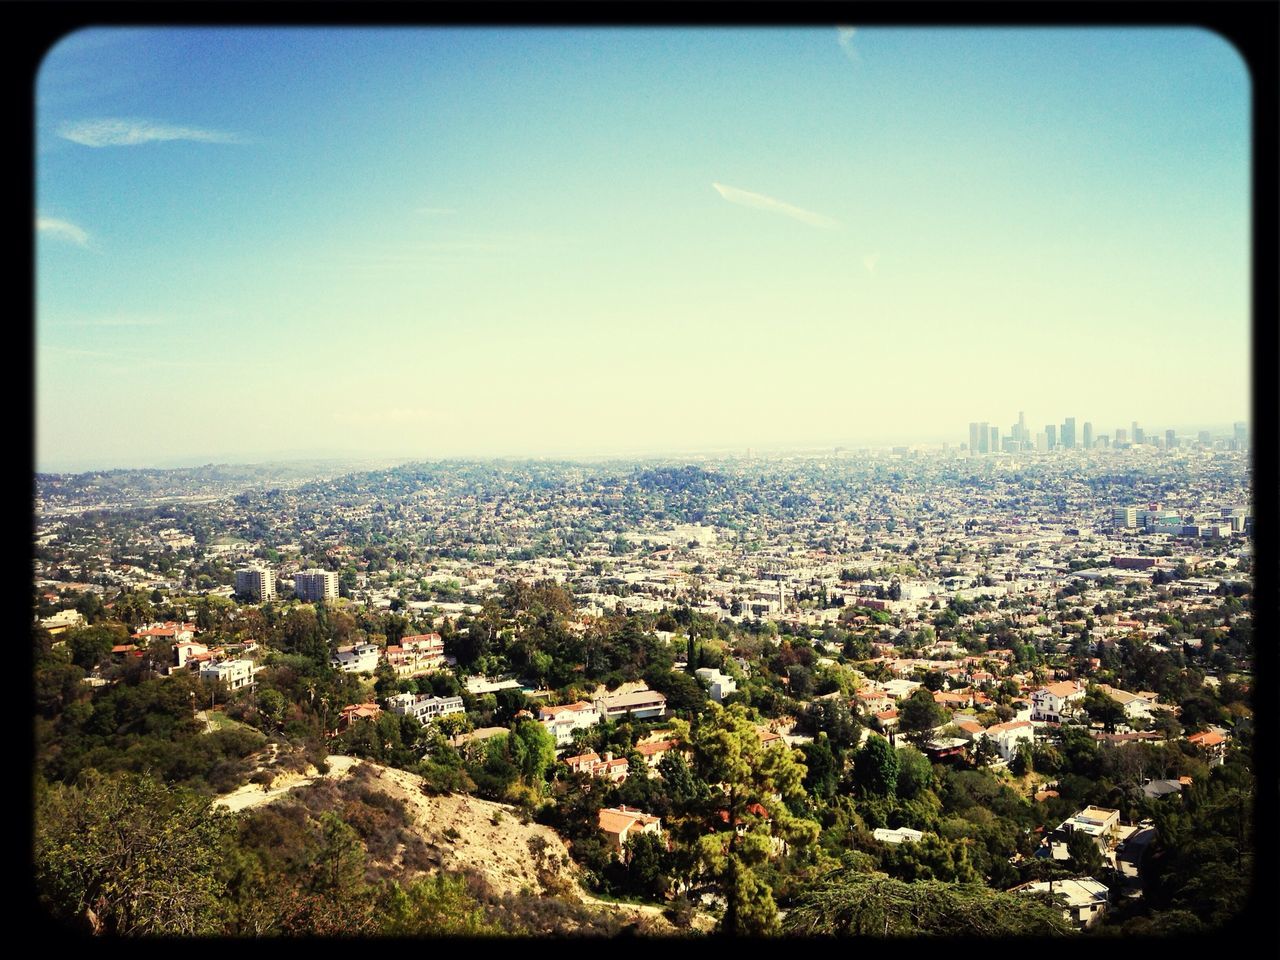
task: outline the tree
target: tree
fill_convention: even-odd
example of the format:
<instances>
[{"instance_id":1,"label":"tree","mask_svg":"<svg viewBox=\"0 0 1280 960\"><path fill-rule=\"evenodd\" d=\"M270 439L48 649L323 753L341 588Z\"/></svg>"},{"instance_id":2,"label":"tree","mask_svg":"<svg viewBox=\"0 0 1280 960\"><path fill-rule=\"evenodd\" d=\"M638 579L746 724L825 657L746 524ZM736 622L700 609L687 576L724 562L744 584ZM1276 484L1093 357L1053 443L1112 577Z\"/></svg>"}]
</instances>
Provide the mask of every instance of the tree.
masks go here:
<instances>
[{"instance_id":1,"label":"tree","mask_svg":"<svg viewBox=\"0 0 1280 960\"><path fill-rule=\"evenodd\" d=\"M462 878L439 873L410 882L406 887L394 882L382 898L376 924L377 933L388 936L496 936L509 931L487 919L482 904L471 894Z\"/></svg>"},{"instance_id":2,"label":"tree","mask_svg":"<svg viewBox=\"0 0 1280 960\"><path fill-rule=\"evenodd\" d=\"M721 886L727 903L721 931L730 934L759 935L778 931L777 910L770 890L753 869L766 861L773 851L775 839L800 845L815 841L818 833L817 823L793 816L786 804L804 798L802 781L807 771L795 751L781 744L763 747L759 732L740 703L726 708L712 703L691 735L683 722L675 722L676 737L690 747L696 776L712 786L712 796L704 815L705 834L696 842L700 862Z\"/></svg>"},{"instance_id":3,"label":"tree","mask_svg":"<svg viewBox=\"0 0 1280 960\"><path fill-rule=\"evenodd\" d=\"M556 747L554 738L540 722L526 719L517 722L508 738L508 745L511 761L520 771L522 776L529 785L539 788L545 784L547 772L555 761Z\"/></svg>"},{"instance_id":4,"label":"tree","mask_svg":"<svg viewBox=\"0 0 1280 960\"><path fill-rule=\"evenodd\" d=\"M804 779L804 785L810 793L822 800L828 800L835 795L839 782L841 770L832 751L829 739L824 733L820 733L815 741L801 746L807 772Z\"/></svg>"},{"instance_id":5,"label":"tree","mask_svg":"<svg viewBox=\"0 0 1280 960\"><path fill-rule=\"evenodd\" d=\"M870 735L854 757L854 782L866 796L889 796L895 792L899 771L899 762L896 752L885 738L875 735Z\"/></svg>"},{"instance_id":6,"label":"tree","mask_svg":"<svg viewBox=\"0 0 1280 960\"><path fill-rule=\"evenodd\" d=\"M918 688L911 696L899 704L899 723L904 732L922 734L947 721L947 711L934 700L931 692Z\"/></svg>"},{"instance_id":7,"label":"tree","mask_svg":"<svg viewBox=\"0 0 1280 960\"><path fill-rule=\"evenodd\" d=\"M842 870L829 875L799 896L797 905L789 911L784 927L785 933L803 936L856 936L927 935L988 937L1066 935L1072 930L1059 907L1033 895L992 890L980 884L951 884L928 879L910 883L876 874Z\"/></svg>"},{"instance_id":8,"label":"tree","mask_svg":"<svg viewBox=\"0 0 1280 960\"><path fill-rule=\"evenodd\" d=\"M122 592L115 601L114 610L115 616L125 623L131 630L136 629L142 624L152 621L154 614L153 606L146 596L140 592Z\"/></svg>"},{"instance_id":9,"label":"tree","mask_svg":"<svg viewBox=\"0 0 1280 960\"><path fill-rule=\"evenodd\" d=\"M214 874L229 836L230 816L212 806L211 800L183 788L166 786L150 778L131 774L104 775L90 769L77 787L59 784L39 789L35 820L35 873L40 899L57 919L70 924L86 920L93 929L118 935L151 934L189 936L216 933L220 928L219 900L224 890Z\"/></svg>"},{"instance_id":10,"label":"tree","mask_svg":"<svg viewBox=\"0 0 1280 960\"><path fill-rule=\"evenodd\" d=\"M1010 771L1016 776L1021 777L1031 772L1034 768L1032 746L1027 741L1020 741L1009 765Z\"/></svg>"},{"instance_id":11,"label":"tree","mask_svg":"<svg viewBox=\"0 0 1280 960\"><path fill-rule=\"evenodd\" d=\"M119 624L105 624L98 626L81 628L71 631L66 642L71 655L72 663L86 670L90 670L109 657L113 646L126 643L129 635Z\"/></svg>"},{"instance_id":12,"label":"tree","mask_svg":"<svg viewBox=\"0 0 1280 960\"><path fill-rule=\"evenodd\" d=\"M913 800L933 787L934 776L932 766L928 758L913 746L906 746L895 751L899 766L896 785L896 792L899 798L905 800Z\"/></svg>"},{"instance_id":13,"label":"tree","mask_svg":"<svg viewBox=\"0 0 1280 960\"><path fill-rule=\"evenodd\" d=\"M1067 849L1073 870L1082 876L1095 876L1104 869L1105 864L1096 840L1087 833L1080 831L1073 831L1068 839Z\"/></svg>"}]
</instances>

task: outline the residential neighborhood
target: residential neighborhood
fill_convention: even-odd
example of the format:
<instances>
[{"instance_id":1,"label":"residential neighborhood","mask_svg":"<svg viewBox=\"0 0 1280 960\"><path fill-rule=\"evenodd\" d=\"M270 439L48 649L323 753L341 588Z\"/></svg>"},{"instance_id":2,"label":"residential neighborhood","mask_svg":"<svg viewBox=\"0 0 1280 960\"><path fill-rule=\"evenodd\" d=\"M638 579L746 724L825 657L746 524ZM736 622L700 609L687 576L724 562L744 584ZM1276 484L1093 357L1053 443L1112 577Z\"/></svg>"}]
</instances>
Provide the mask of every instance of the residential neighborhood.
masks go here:
<instances>
[{"instance_id":1,"label":"residential neighborhood","mask_svg":"<svg viewBox=\"0 0 1280 960\"><path fill-rule=\"evenodd\" d=\"M156 518L71 511L65 480L48 478L41 503L62 503L41 524L34 626L45 662L84 677L72 700L175 684L206 737L228 724L271 740L275 753L308 748L419 772L431 789L509 803L555 828L588 890L678 906L677 916L724 918L726 864L754 849L752 867L778 877L851 863L895 881L983 882L996 894L1053 900L1064 930L1139 929L1178 900L1172 818L1189 816L1184 796L1238 789L1252 739L1251 535L1234 452L1194 448L1156 455L1134 450L1005 466L944 453L602 468L595 476L558 466L393 468L373 475L378 499L343 508L340 478L196 508L155 506ZM1234 518L1212 538L1131 525L1103 494L1187 505ZM541 492L500 512L489 491L515 483ZM176 537L200 516L217 517L218 541ZM732 768L748 775L729 807L715 803ZM228 784L253 753L201 775ZM724 836L726 860L707 857L700 836ZM1037 500L1032 476L1075 494ZM784 916L807 901L760 895ZM727 749L751 758L743 768L720 765ZM386 545L371 545L362 530L376 529ZM427 525L393 523L409 511Z\"/></svg>"}]
</instances>

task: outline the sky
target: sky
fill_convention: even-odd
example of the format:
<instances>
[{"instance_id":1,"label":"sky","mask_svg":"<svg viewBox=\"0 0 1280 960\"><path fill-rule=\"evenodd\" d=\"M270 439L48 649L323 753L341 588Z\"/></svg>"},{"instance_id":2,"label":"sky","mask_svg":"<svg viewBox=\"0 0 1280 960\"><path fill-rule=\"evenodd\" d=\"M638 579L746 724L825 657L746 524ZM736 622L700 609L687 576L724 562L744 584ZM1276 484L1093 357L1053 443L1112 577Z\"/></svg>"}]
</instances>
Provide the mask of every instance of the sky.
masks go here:
<instances>
[{"instance_id":1,"label":"sky","mask_svg":"<svg viewBox=\"0 0 1280 960\"><path fill-rule=\"evenodd\" d=\"M1249 418L1249 75L1230 43L1201 29L900 29L832 28L92 29L66 36L46 57L36 80L36 469L57 470L327 456L588 456L968 440L968 422L1092 423L1101 435L1136 420L1148 430L1190 430Z\"/></svg>"}]
</instances>

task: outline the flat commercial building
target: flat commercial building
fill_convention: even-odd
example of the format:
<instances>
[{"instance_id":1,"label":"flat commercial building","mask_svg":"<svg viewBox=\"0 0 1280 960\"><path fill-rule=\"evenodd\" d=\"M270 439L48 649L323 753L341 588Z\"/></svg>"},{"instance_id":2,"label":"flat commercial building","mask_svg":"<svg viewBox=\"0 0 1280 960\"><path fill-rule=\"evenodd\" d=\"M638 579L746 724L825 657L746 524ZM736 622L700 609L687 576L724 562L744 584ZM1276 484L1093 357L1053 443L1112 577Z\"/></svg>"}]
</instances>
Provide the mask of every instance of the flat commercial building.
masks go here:
<instances>
[{"instance_id":1,"label":"flat commercial building","mask_svg":"<svg viewBox=\"0 0 1280 960\"><path fill-rule=\"evenodd\" d=\"M301 572L295 575L295 593L299 599L306 601L318 601L338 598L339 593L338 588L338 574L334 572L315 569Z\"/></svg>"}]
</instances>

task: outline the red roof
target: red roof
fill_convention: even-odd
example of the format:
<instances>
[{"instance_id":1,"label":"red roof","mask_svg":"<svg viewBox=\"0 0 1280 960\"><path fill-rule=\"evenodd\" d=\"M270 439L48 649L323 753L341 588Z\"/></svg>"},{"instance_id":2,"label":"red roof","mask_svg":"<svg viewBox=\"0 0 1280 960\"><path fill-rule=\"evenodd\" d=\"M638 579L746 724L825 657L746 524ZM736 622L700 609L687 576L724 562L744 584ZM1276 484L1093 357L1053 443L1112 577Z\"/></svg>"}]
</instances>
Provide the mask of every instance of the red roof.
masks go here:
<instances>
[{"instance_id":1,"label":"red roof","mask_svg":"<svg viewBox=\"0 0 1280 960\"><path fill-rule=\"evenodd\" d=\"M767 809L757 802L747 806L747 812L767 820L771 819L770 815ZM717 814L720 820L726 824L729 820L729 815L727 810L718 810ZM741 820L736 822L742 822Z\"/></svg>"}]
</instances>

